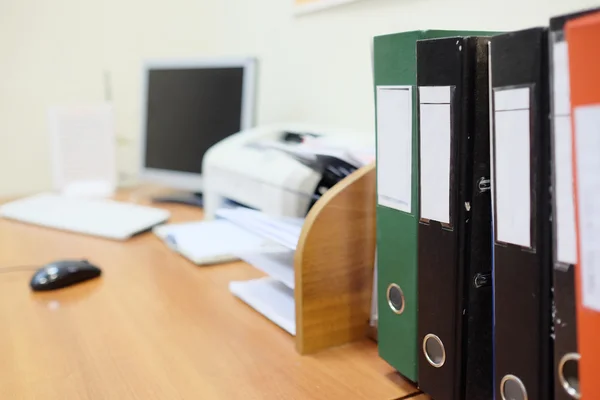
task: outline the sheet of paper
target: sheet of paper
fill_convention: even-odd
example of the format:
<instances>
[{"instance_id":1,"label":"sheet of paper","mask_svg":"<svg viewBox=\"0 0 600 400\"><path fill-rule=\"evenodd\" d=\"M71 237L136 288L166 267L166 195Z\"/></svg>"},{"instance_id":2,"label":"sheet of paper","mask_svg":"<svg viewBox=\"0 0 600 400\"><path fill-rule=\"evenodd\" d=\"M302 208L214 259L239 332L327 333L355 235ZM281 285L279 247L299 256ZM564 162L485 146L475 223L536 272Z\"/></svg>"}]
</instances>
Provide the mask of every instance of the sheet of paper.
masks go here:
<instances>
[{"instance_id":1,"label":"sheet of paper","mask_svg":"<svg viewBox=\"0 0 600 400\"><path fill-rule=\"evenodd\" d=\"M295 276L294 275L294 259L295 251L284 248L278 251L243 251L236 253L239 258L271 277L281 282L289 288L294 289Z\"/></svg>"},{"instance_id":2,"label":"sheet of paper","mask_svg":"<svg viewBox=\"0 0 600 400\"><path fill-rule=\"evenodd\" d=\"M280 282L272 278L267 277L259 279L247 281L236 281L230 282L229 287L230 291L257 311L282 328L292 335L296 335L295 312L295 306L294 291Z\"/></svg>"},{"instance_id":3,"label":"sheet of paper","mask_svg":"<svg viewBox=\"0 0 600 400\"><path fill-rule=\"evenodd\" d=\"M451 89L448 85L444 87L419 87L420 101L420 209L420 218L436 221L448 224L450 223L450 174L451 152L451 108L450 101Z\"/></svg>"},{"instance_id":4,"label":"sheet of paper","mask_svg":"<svg viewBox=\"0 0 600 400\"><path fill-rule=\"evenodd\" d=\"M569 71L568 45L566 41L562 41L553 44L553 75L552 79L553 93L553 112L555 116L570 115L570 94Z\"/></svg>"},{"instance_id":5,"label":"sheet of paper","mask_svg":"<svg viewBox=\"0 0 600 400\"><path fill-rule=\"evenodd\" d=\"M600 312L600 173L600 105L577 107L574 112L576 134L574 143L576 147L577 201L579 224L580 263L582 284L583 306Z\"/></svg>"},{"instance_id":6,"label":"sheet of paper","mask_svg":"<svg viewBox=\"0 0 600 400\"><path fill-rule=\"evenodd\" d=\"M379 86L377 90L377 180L378 204L406 212L411 214L412 175L412 86Z\"/></svg>"},{"instance_id":7,"label":"sheet of paper","mask_svg":"<svg viewBox=\"0 0 600 400\"><path fill-rule=\"evenodd\" d=\"M217 210L216 214L218 217L226 219L243 228L257 235L273 241L291 250L295 250L299 239L304 218L274 217L258 211L240 207L234 209L223 209Z\"/></svg>"},{"instance_id":8,"label":"sheet of paper","mask_svg":"<svg viewBox=\"0 0 600 400\"><path fill-rule=\"evenodd\" d=\"M575 207L573 185L572 148L571 125L571 118L567 115L563 116L558 116L554 118L554 153L555 186L553 191L555 196L556 236L556 244L557 260L563 263L570 264L577 264L577 259L575 214Z\"/></svg>"},{"instance_id":9,"label":"sheet of paper","mask_svg":"<svg viewBox=\"0 0 600 400\"><path fill-rule=\"evenodd\" d=\"M236 254L245 251L258 251L266 249L272 246L271 242L226 220L214 220L212 221L201 221L179 224L163 225L154 229L154 233L165 241L171 247L196 263L203 264L225 261L237 258Z\"/></svg>"},{"instance_id":10,"label":"sheet of paper","mask_svg":"<svg viewBox=\"0 0 600 400\"><path fill-rule=\"evenodd\" d=\"M530 200L531 196L530 175L530 128L529 89L525 88L496 91L494 95L494 115L495 127L494 140L495 164L494 168L495 180L494 189L495 193L496 221L496 240L525 247L531 247L531 209Z\"/></svg>"}]
</instances>

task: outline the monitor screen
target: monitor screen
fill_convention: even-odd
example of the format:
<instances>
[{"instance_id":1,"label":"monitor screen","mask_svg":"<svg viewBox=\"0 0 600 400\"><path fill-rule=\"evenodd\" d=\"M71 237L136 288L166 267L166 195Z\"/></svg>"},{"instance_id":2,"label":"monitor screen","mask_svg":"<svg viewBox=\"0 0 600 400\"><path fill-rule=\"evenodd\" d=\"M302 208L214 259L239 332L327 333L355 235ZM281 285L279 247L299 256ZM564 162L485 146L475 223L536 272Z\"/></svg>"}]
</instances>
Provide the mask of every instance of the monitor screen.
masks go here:
<instances>
[{"instance_id":1,"label":"monitor screen","mask_svg":"<svg viewBox=\"0 0 600 400\"><path fill-rule=\"evenodd\" d=\"M224 138L241 130L244 74L244 67L240 67L151 69L147 73L146 122L145 143L145 168L202 174L202 157L210 147Z\"/></svg>"}]
</instances>

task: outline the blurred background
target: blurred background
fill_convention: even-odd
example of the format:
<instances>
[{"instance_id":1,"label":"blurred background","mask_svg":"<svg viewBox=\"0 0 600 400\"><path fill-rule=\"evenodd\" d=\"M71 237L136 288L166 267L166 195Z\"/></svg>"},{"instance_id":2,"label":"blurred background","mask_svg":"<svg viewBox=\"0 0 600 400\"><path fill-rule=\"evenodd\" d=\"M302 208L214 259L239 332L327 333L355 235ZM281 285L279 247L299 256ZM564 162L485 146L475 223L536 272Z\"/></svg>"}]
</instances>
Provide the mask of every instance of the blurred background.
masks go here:
<instances>
[{"instance_id":1,"label":"blurred background","mask_svg":"<svg viewBox=\"0 0 600 400\"><path fill-rule=\"evenodd\" d=\"M338 124L373 133L374 117L370 47L373 35L426 27L457 29L514 30L547 23L550 16L595 5L594 0L528 0L361 0L317 12L297 15L290 0L101 0L1 0L0 5L0 180L0 196L27 194L51 188L50 153L46 114L52 105L103 101L108 98L114 103L118 144L118 170L121 184L135 183L139 156L142 59L153 57L196 57L222 55L255 55L259 61L257 125L281 121L293 121Z\"/></svg>"}]
</instances>

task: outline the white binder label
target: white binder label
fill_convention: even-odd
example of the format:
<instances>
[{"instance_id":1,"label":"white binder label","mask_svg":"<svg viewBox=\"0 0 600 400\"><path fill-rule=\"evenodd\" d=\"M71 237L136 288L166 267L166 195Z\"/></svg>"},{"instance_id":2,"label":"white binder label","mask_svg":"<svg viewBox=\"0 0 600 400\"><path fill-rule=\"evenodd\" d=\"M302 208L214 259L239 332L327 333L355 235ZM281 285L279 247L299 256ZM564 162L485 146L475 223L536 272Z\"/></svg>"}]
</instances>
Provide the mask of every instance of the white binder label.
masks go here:
<instances>
[{"instance_id":1,"label":"white binder label","mask_svg":"<svg viewBox=\"0 0 600 400\"><path fill-rule=\"evenodd\" d=\"M569 71L568 46L566 41L564 41L553 44L553 77L552 81L553 89L553 110L555 115L570 115L570 94Z\"/></svg>"},{"instance_id":2,"label":"white binder label","mask_svg":"<svg viewBox=\"0 0 600 400\"><path fill-rule=\"evenodd\" d=\"M554 182L556 233L556 255L559 262L570 264L577 264L575 216L575 209L573 187L572 148L570 107L570 95L568 53L567 41L563 41L553 44L553 106L554 128L553 132L554 138L554 170L555 178Z\"/></svg>"},{"instance_id":3,"label":"white binder label","mask_svg":"<svg viewBox=\"0 0 600 400\"><path fill-rule=\"evenodd\" d=\"M451 107L450 103L451 89L448 85L444 87L419 87L420 117L420 218L428 219L450 224L450 179L451 145Z\"/></svg>"},{"instance_id":4,"label":"white binder label","mask_svg":"<svg viewBox=\"0 0 600 400\"><path fill-rule=\"evenodd\" d=\"M571 120L570 116L555 116L554 121L554 153L555 185L554 189L556 210L555 210L557 230L556 229L557 260L564 263L571 264L577 264L575 212L573 185L572 150L571 125Z\"/></svg>"},{"instance_id":5,"label":"white binder label","mask_svg":"<svg viewBox=\"0 0 600 400\"><path fill-rule=\"evenodd\" d=\"M406 212L411 213L412 157L412 86L379 86L377 90L377 178L378 204Z\"/></svg>"},{"instance_id":6,"label":"white binder label","mask_svg":"<svg viewBox=\"0 0 600 400\"><path fill-rule=\"evenodd\" d=\"M494 141L495 163L494 171L495 175L494 189L495 196L497 240L501 242L531 247L530 217L531 219L530 190L530 88L520 88L494 91L494 116L495 128Z\"/></svg>"},{"instance_id":7,"label":"white binder label","mask_svg":"<svg viewBox=\"0 0 600 400\"><path fill-rule=\"evenodd\" d=\"M579 239L583 305L593 310L600 311L600 172L600 105L577 107L574 112L576 134L575 138L577 186L577 200L579 219Z\"/></svg>"}]
</instances>

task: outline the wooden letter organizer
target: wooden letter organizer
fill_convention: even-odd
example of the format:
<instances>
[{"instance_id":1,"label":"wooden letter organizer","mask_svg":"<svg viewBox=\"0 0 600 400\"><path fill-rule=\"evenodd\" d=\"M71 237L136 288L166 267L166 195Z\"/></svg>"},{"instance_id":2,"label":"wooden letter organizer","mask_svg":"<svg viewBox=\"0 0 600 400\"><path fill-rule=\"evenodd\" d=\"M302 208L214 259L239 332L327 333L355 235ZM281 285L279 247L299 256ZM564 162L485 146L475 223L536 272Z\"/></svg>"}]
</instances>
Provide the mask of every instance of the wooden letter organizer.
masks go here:
<instances>
[{"instance_id":1,"label":"wooden letter organizer","mask_svg":"<svg viewBox=\"0 0 600 400\"><path fill-rule=\"evenodd\" d=\"M295 286L296 349L299 353L306 354L365 338L369 330L375 249L376 245L376 182L375 164L357 170L330 189L314 205L306 217L294 258Z\"/></svg>"}]
</instances>

